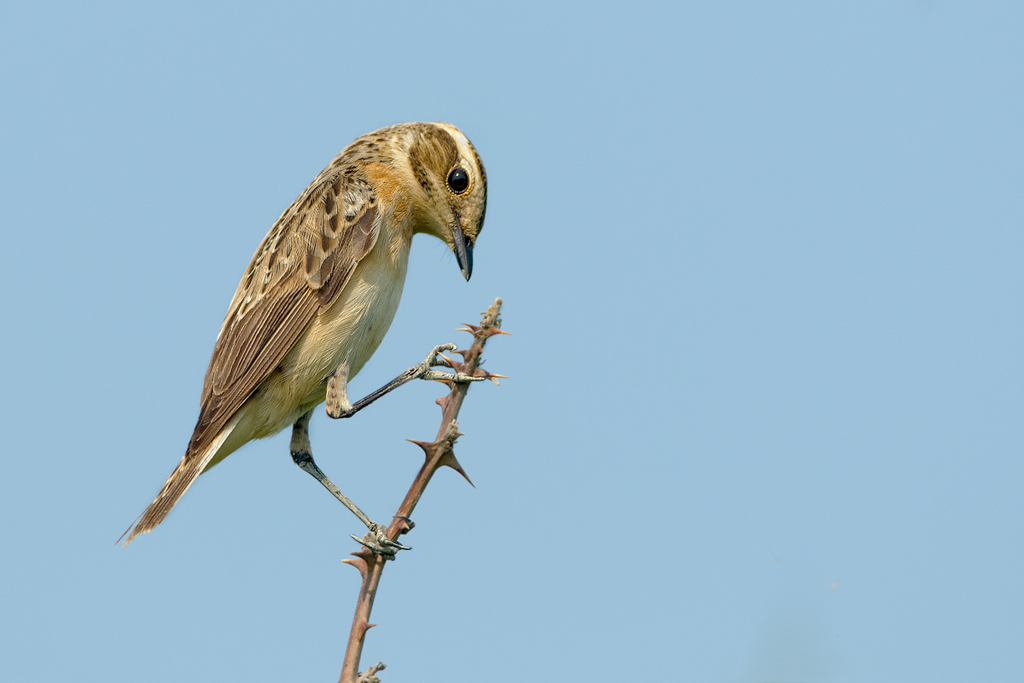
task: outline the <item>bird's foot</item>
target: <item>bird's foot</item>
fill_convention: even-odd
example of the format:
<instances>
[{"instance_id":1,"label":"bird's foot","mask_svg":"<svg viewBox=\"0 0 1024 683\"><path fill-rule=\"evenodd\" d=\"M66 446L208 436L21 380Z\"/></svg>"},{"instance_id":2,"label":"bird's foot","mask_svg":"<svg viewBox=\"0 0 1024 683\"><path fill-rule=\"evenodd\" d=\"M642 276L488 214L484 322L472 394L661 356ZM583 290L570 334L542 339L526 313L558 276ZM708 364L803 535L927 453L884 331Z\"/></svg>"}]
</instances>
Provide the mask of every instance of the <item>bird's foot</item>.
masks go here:
<instances>
[{"instance_id":1,"label":"bird's foot","mask_svg":"<svg viewBox=\"0 0 1024 683\"><path fill-rule=\"evenodd\" d=\"M411 550L411 547L406 546L390 539L387 534L385 527L372 522L368 525L369 529L369 533L361 539L353 535L349 535L356 541L373 552L381 556L386 560L390 559L394 559L398 550Z\"/></svg>"},{"instance_id":2,"label":"bird's foot","mask_svg":"<svg viewBox=\"0 0 1024 683\"><path fill-rule=\"evenodd\" d=\"M423 362L414 367L413 378L438 381L447 381L461 383L481 381L488 377L477 377L459 372L450 373L431 369L435 367L445 367L454 369L451 361L440 353L444 351L453 351L457 350L457 345L450 343L434 347Z\"/></svg>"}]
</instances>

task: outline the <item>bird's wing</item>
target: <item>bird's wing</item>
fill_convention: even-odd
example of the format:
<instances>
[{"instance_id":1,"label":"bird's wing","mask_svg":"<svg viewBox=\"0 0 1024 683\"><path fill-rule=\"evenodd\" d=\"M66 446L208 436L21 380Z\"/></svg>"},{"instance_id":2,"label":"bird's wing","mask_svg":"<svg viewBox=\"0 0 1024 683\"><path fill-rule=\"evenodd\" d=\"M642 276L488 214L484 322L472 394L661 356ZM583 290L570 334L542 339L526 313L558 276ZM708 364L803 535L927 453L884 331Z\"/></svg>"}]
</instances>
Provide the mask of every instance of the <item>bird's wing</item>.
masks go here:
<instances>
[{"instance_id":1,"label":"bird's wing","mask_svg":"<svg viewBox=\"0 0 1024 683\"><path fill-rule=\"evenodd\" d=\"M239 285L217 339L204 383L200 415L187 454L200 454L259 385L277 367L315 316L332 305L348 282L357 264L373 247L377 238L380 216L374 190L365 177L328 169L284 212L258 248Z\"/></svg>"}]
</instances>

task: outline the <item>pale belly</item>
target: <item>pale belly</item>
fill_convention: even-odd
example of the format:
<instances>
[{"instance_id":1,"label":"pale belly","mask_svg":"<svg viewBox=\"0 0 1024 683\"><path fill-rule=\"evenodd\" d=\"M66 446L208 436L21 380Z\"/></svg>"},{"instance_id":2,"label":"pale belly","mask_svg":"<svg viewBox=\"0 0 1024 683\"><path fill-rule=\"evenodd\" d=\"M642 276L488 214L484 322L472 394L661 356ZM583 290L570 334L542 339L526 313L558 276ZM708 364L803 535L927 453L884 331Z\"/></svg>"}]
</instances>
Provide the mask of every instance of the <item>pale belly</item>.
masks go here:
<instances>
[{"instance_id":1,"label":"pale belly","mask_svg":"<svg viewBox=\"0 0 1024 683\"><path fill-rule=\"evenodd\" d=\"M348 362L348 379L355 377L379 346L393 319L400 301L405 278L408 252L402 254L388 267L376 262L372 253L357 267L351 279L333 306L316 317L281 363L239 410L233 429L211 464L215 464L248 441L272 435L293 424L299 417L325 400L327 380L343 362Z\"/></svg>"}]
</instances>

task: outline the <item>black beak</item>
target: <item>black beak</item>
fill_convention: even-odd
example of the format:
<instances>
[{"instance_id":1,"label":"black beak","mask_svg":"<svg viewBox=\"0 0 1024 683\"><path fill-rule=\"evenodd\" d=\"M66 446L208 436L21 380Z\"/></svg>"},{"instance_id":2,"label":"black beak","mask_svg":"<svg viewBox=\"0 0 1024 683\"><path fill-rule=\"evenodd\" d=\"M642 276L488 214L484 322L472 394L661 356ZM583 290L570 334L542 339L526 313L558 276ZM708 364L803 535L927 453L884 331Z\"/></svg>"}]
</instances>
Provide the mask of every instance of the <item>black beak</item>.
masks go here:
<instances>
[{"instance_id":1,"label":"black beak","mask_svg":"<svg viewBox=\"0 0 1024 683\"><path fill-rule=\"evenodd\" d=\"M473 245L467 240L466 236L461 227L458 216L455 214L455 225L452 230L454 243L454 250L456 258L463 275L468 282L472 274L473 258Z\"/></svg>"}]
</instances>

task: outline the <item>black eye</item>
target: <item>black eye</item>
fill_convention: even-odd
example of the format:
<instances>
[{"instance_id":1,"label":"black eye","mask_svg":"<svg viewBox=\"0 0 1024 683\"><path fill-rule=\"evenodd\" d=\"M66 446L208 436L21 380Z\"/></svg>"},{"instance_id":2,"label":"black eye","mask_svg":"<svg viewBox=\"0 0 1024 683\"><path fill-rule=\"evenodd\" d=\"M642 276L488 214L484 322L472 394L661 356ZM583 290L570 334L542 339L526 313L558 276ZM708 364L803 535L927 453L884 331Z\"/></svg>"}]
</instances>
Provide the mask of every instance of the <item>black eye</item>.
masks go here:
<instances>
[{"instance_id":1,"label":"black eye","mask_svg":"<svg viewBox=\"0 0 1024 683\"><path fill-rule=\"evenodd\" d=\"M467 188L469 184L469 177L467 172L460 167L456 167L449 174L447 182L451 190L457 194L462 194Z\"/></svg>"}]
</instances>

